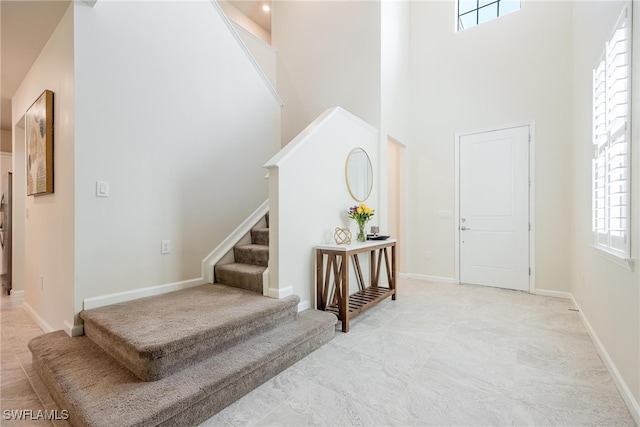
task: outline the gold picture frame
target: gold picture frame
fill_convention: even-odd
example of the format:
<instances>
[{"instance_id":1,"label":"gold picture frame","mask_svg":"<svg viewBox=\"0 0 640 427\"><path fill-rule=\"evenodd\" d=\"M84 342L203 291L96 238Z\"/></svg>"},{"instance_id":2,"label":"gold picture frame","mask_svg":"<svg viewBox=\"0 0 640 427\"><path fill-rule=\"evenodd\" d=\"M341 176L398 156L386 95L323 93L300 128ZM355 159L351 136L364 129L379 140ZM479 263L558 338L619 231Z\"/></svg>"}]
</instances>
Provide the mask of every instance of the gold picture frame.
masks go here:
<instances>
[{"instance_id":1,"label":"gold picture frame","mask_svg":"<svg viewBox=\"0 0 640 427\"><path fill-rule=\"evenodd\" d=\"M53 92L49 90L45 90L29 108L26 113L26 149L27 196L50 194L54 192L53 177Z\"/></svg>"}]
</instances>

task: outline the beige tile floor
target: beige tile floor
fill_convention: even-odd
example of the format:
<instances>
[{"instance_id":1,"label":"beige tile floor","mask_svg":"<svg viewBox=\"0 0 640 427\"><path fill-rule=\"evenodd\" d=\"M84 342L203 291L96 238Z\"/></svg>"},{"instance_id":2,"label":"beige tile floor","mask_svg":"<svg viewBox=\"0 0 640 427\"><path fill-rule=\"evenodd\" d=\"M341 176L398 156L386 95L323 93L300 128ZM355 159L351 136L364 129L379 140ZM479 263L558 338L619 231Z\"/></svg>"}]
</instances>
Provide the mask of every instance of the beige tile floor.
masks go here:
<instances>
[{"instance_id":1,"label":"beige tile floor","mask_svg":"<svg viewBox=\"0 0 640 427\"><path fill-rule=\"evenodd\" d=\"M338 332L332 341L208 420L201 426L299 426L308 425L341 426L513 425L560 426L589 425L634 426L634 422L570 301L493 288L435 283L404 279L399 283L399 295L396 301L387 300L351 322L349 334ZM26 314L14 298L2 297L0 394L2 413L7 409L53 410L57 408L33 371L26 342L42 332ZM52 425L44 421L8 421L1 417L0 425Z\"/></svg>"}]
</instances>

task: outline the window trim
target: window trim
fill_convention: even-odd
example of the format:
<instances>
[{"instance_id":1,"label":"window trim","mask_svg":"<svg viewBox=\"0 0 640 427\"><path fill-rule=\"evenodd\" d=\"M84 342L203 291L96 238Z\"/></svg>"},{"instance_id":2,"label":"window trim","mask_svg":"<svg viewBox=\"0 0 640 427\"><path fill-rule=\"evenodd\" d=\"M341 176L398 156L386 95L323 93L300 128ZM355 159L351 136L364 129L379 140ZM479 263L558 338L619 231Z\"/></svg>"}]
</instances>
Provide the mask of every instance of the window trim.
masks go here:
<instances>
[{"instance_id":1,"label":"window trim","mask_svg":"<svg viewBox=\"0 0 640 427\"><path fill-rule=\"evenodd\" d=\"M634 271L635 258L624 257L612 252L607 250L605 247L599 246L592 244L591 247L596 250L596 254L630 271Z\"/></svg>"},{"instance_id":2,"label":"window trim","mask_svg":"<svg viewBox=\"0 0 640 427\"><path fill-rule=\"evenodd\" d=\"M633 201L631 192L632 180L633 160L631 122L633 117L632 108L632 100L633 96L632 87L633 64L632 51L632 2L628 2L623 8L606 42L601 56L593 70L592 89L592 142L594 149L594 154L592 158L592 205L591 210L593 242L591 246L602 256L628 269L633 270L634 261L632 257L632 205ZM626 37L627 49L625 53L627 68L625 87L627 93L624 130L622 134L626 145L626 152L623 159L626 164L626 176L624 180L626 187L623 195L626 200L625 211L625 228L621 230L625 238L624 247L616 246L612 242L612 235L609 229L610 223L610 208L609 189L613 172L608 169L611 160L609 151L619 142L612 143L612 130L617 130L616 135L620 134L621 125L615 126L609 115L611 108L609 90L614 86L612 82L621 81L609 70L618 68L610 58L611 46L615 46L616 35L621 28L626 28ZM604 163L604 186L599 192L597 189L596 168L599 160ZM605 115L603 123L597 120L596 112L600 111L597 107L604 107ZM602 218L596 214L598 202L604 203L604 213ZM600 81L595 85L600 75L601 66L604 74L604 82ZM599 220L604 222L603 228L596 228ZM601 243L600 236L606 236L607 243ZM604 97L604 101L598 102L600 96ZM604 191L604 195L596 196ZM602 84L605 89L599 89Z\"/></svg>"},{"instance_id":3,"label":"window trim","mask_svg":"<svg viewBox=\"0 0 640 427\"><path fill-rule=\"evenodd\" d=\"M522 4L522 0L519 0L519 6L517 10L513 10L504 14L500 15L500 3L506 0L491 0L487 3L481 6L480 5L480 0L476 0L475 8L469 10L463 13L460 13L460 1L462 0L457 0L456 3L455 26L455 31L460 32L480 25L479 18L480 20L480 10L484 9L493 5L496 5L496 16L492 18L482 22L483 23L487 22L514 12L521 10ZM460 18L465 15L471 14L472 13L476 13L476 22L473 26L466 28L461 28L461 23Z\"/></svg>"}]
</instances>

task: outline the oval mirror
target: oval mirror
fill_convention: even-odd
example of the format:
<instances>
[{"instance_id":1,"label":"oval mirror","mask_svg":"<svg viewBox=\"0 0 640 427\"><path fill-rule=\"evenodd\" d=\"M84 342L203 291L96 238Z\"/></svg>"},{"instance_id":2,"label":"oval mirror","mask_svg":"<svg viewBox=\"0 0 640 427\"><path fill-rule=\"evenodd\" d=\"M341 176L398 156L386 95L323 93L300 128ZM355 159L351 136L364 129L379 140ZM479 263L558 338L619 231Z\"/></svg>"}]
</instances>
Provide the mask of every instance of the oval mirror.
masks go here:
<instances>
[{"instance_id":1,"label":"oval mirror","mask_svg":"<svg viewBox=\"0 0 640 427\"><path fill-rule=\"evenodd\" d=\"M365 201L369 196L372 190L373 184L373 172L371 162L367 153L361 148L354 148L349 154L346 164L345 173L347 186L350 194L356 201L361 202Z\"/></svg>"}]
</instances>

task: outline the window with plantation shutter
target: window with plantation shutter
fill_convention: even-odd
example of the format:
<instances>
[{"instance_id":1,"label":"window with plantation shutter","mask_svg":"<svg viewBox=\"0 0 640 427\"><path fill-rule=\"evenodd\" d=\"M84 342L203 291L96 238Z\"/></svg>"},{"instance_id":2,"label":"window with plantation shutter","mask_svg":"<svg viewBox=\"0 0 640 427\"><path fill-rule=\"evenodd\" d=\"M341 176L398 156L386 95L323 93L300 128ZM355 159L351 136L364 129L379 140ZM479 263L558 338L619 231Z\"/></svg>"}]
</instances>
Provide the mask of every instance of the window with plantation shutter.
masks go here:
<instances>
[{"instance_id":1,"label":"window with plantation shutter","mask_svg":"<svg viewBox=\"0 0 640 427\"><path fill-rule=\"evenodd\" d=\"M592 211L594 239L594 245L603 250L624 259L630 258L630 171L631 67L631 15L630 6L625 6L609 40L605 45L603 56L593 72L593 132L594 156L592 162L593 200Z\"/></svg>"}]
</instances>

